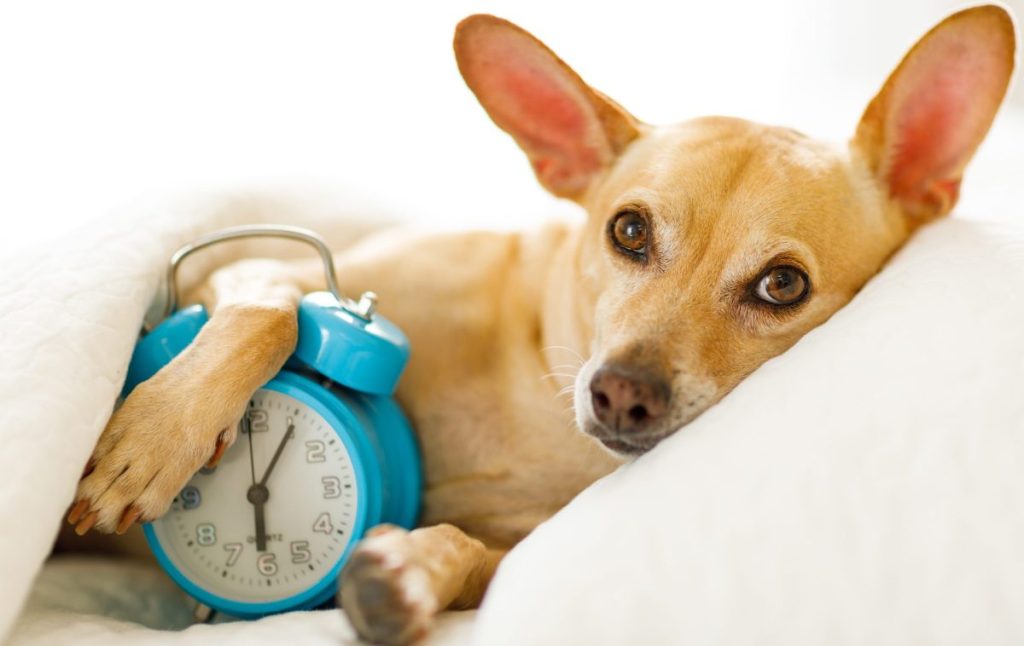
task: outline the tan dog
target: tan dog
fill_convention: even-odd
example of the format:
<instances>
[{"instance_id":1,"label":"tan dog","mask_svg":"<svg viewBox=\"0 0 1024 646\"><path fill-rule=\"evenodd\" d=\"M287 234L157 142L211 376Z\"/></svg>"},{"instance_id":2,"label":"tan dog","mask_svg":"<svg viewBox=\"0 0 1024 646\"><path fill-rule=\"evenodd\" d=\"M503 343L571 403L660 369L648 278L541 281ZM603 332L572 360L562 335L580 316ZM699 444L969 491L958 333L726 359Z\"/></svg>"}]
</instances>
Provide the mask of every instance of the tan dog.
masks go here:
<instances>
[{"instance_id":1,"label":"tan dog","mask_svg":"<svg viewBox=\"0 0 1024 646\"><path fill-rule=\"evenodd\" d=\"M540 182L552 193L579 202L589 216L577 226L556 226L524 234L378 235L337 257L342 287L349 294L372 288L381 295L384 314L407 331L415 352L397 395L420 435L427 477L422 530L377 529L359 545L342 577L342 604L363 637L396 643L423 635L439 610L477 605L503 553L587 486L632 456L642 454L715 403L766 360L779 354L849 301L916 228L951 211L963 170L991 124L1014 69L1014 28L1007 11L992 5L963 10L940 23L913 48L868 107L848 147L824 144L789 129L714 116L660 128L644 124L586 84L546 47L520 28L494 16L472 16L459 25L454 44L461 72L489 114L525 151ZM79 530L123 531L134 522L159 517L192 474L234 440L235 427L251 394L280 369L296 342L296 304L303 292L321 288L318 265L253 260L218 270L194 298L205 302L213 316L191 348L132 394L107 424L69 517ZM561 395L574 397L575 416Z\"/></svg>"}]
</instances>

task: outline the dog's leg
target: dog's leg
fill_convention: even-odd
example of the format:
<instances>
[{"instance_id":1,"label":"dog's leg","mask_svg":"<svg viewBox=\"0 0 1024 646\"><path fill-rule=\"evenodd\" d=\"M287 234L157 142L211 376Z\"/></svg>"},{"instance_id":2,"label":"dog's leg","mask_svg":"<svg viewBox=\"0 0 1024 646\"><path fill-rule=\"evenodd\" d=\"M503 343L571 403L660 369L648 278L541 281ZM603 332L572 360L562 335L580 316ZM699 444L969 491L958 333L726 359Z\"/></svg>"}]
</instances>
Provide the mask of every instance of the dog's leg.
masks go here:
<instances>
[{"instance_id":1,"label":"dog's leg","mask_svg":"<svg viewBox=\"0 0 1024 646\"><path fill-rule=\"evenodd\" d=\"M252 260L231 265L214 273L200 292L212 316L192 344L150 379L137 387L110 419L97 444L78 488L75 503L68 518L80 535L94 527L100 530L123 532L134 522L155 519L164 513L175 496L193 474L205 464L214 465L237 435L237 424L252 393L277 373L294 348L297 337L296 309L302 292L290 263Z\"/></svg>"},{"instance_id":2,"label":"dog's leg","mask_svg":"<svg viewBox=\"0 0 1024 646\"><path fill-rule=\"evenodd\" d=\"M351 622L362 638L375 643L400 644L416 640L427 633L437 612L446 609L463 609L477 607L505 550L489 550L481 541L470 537L452 525L442 524L410 531L389 525L377 527L356 547L341 576L339 600Z\"/></svg>"}]
</instances>

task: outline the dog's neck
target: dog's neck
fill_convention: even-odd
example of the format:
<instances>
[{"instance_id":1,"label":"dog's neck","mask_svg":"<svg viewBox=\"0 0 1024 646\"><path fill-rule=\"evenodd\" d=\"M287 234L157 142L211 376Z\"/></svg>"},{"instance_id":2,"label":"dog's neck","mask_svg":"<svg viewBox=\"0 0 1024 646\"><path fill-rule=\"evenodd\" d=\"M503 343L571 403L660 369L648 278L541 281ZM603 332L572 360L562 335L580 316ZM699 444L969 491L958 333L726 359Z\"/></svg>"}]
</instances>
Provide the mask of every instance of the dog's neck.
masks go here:
<instances>
[{"instance_id":1,"label":"dog's neck","mask_svg":"<svg viewBox=\"0 0 1024 646\"><path fill-rule=\"evenodd\" d=\"M594 309L596 295L587 286L579 268L578 255L582 226L560 223L544 227L541 231L522 235L522 249L523 275L527 285L526 293L534 300L539 334L536 351L540 353L546 373L558 377L550 379L551 385L563 388L571 384L572 378L589 355L592 346Z\"/></svg>"}]
</instances>

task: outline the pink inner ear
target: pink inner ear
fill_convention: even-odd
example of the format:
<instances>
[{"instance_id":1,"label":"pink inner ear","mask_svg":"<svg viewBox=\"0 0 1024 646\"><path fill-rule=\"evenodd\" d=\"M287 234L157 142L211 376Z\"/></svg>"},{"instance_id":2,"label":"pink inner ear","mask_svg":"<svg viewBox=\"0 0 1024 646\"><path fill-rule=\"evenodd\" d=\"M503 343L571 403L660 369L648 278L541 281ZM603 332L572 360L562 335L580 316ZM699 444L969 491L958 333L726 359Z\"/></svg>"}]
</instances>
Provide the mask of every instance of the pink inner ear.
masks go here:
<instances>
[{"instance_id":1,"label":"pink inner ear","mask_svg":"<svg viewBox=\"0 0 1024 646\"><path fill-rule=\"evenodd\" d=\"M906 63L895 86L886 138L890 147L887 176L892 196L916 203L944 202L950 206L955 199L962 171L986 132L1003 94L1007 75L1005 50L987 34L975 34L956 29L945 29L924 41Z\"/></svg>"},{"instance_id":2,"label":"pink inner ear","mask_svg":"<svg viewBox=\"0 0 1024 646\"><path fill-rule=\"evenodd\" d=\"M577 97L572 97L565 87L554 79L543 75L539 70L530 67L510 65L498 71L493 81L508 98L495 106L499 117L515 127L520 137L533 146L543 149L573 151L584 137L584 118Z\"/></svg>"},{"instance_id":3,"label":"pink inner ear","mask_svg":"<svg viewBox=\"0 0 1024 646\"><path fill-rule=\"evenodd\" d=\"M540 179L557 193L569 194L584 188L593 174L602 168L611 153L601 134L599 121L578 80L551 53L520 33L493 33L480 41L469 80L478 96L496 123L512 135L526 152Z\"/></svg>"}]
</instances>

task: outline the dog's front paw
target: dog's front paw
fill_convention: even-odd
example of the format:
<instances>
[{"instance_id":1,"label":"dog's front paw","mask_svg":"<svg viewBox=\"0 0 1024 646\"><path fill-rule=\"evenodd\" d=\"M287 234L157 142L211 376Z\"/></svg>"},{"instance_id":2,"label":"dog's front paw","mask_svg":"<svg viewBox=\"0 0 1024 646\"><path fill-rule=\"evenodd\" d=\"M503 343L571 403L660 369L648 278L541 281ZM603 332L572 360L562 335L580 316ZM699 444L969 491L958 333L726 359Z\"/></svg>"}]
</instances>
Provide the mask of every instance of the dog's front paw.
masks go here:
<instances>
[{"instance_id":1,"label":"dog's front paw","mask_svg":"<svg viewBox=\"0 0 1024 646\"><path fill-rule=\"evenodd\" d=\"M405 530L390 525L383 525L374 529L354 550L340 577L339 600L351 623L362 638L373 643L390 644L405 644L421 639L429 631L438 608L437 598L432 588L429 571L417 554L416 547L409 539Z\"/></svg>"},{"instance_id":2,"label":"dog's front paw","mask_svg":"<svg viewBox=\"0 0 1024 646\"><path fill-rule=\"evenodd\" d=\"M237 434L236 422L241 413L233 410L215 390L192 377L178 378L173 364L136 388L112 417L101 436L78 487L75 503L67 518L80 536L94 527L101 531L123 533L135 522L152 520L162 515L191 476L205 464L213 467Z\"/></svg>"}]
</instances>

